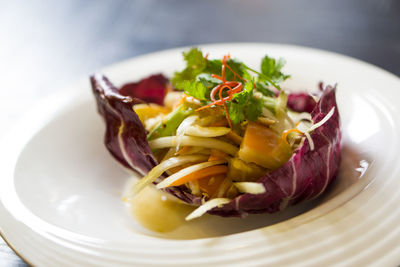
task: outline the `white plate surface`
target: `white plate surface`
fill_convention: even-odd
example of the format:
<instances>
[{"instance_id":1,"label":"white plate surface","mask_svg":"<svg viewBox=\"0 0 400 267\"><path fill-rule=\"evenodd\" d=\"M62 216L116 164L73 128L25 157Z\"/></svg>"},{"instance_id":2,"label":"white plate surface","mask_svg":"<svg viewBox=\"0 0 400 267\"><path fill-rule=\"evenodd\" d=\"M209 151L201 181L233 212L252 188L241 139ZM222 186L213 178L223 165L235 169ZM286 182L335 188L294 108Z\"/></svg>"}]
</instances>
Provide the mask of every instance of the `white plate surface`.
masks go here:
<instances>
[{"instance_id":1,"label":"white plate surface","mask_svg":"<svg viewBox=\"0 0 400 267\"><path fill-rule=\"evenodd\" d=\"M400 79L384 70L351 58L319 50L285 45L239 43L235 44L201 45L203 51L209 52L211 57L220 57L226 52L257 68L262 56L266 54L287 59L286 72L293 75L284 87L296 90L316 90L318 82L338 83L337 98L342 119L344 161L339 178L328 193L316 202L303 204L278 214L253 216L245 219L227 219L209 216L182 227L179 231L167 234L157 234L146 230L131 216L120 199L124 186L131 176L114 161L103 146L104 123L96 112L94 99L90 94L89 82L85 80L55 96L47 99L31 112L4 137L0 145L0 219L1 234L23 258L34 265L47 266L73 265L138 266L180 265L191 266L215 265L236 266L270 265L323 266L329 264L360 266L368 264L379 266L394 266L400 263L400 157ZM161 72L169 76L182 67L181 48L151 54L125 61L101 71L117 84L139 79L153 73ZM353 169L361 160L370 166L358 180L361 170Z\"/></svg>"}]
</instances>

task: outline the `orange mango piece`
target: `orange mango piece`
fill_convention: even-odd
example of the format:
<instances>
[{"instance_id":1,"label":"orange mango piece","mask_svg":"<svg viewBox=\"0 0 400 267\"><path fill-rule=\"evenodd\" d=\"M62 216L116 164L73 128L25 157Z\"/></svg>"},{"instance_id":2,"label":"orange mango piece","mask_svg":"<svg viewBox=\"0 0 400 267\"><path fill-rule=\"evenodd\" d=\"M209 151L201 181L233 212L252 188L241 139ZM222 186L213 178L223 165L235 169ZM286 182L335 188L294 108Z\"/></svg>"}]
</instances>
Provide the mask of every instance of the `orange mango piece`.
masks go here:
<instances>
[{"instance_id":1,"label":"orange mango piece","mask_svg":"<svg viewBox=\"0 0 400 267\"><path fill-rule=\"evenodd\" d=\"M268 169L273 170L278 168L288 161L292 154L292 150L288 143L278 134L269 128L263 125L254 122L250 122L247 127L241 147L238 153L239 158L246 162L252 162Z\"/></svg>"}]
</instances>

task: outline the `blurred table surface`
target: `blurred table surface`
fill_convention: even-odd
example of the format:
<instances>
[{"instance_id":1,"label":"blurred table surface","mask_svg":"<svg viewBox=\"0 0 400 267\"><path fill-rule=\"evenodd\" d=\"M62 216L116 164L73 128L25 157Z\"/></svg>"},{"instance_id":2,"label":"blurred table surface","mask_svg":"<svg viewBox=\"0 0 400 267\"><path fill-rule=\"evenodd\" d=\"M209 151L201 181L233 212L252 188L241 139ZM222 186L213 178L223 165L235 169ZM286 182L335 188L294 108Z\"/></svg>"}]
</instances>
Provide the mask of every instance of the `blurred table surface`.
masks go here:
<instances>
[{"instance_id":1,"label":"blurred table surface","mask_svg":"<svg viewBox=\"0 0 400 267\"><path fill-rule=\"evenodd\" d=\"M51 94L109 64L141 54L174 47L219 42L263 42L292 44L313 47L332 51L351 56L376 65L400 76L400 0L304 0L292 1L278 0L274 1L252 0L189 1L181 0L116 0L112 1L100 0L84 0L53 1L49 0L23 1L1 0L0 8L0 99L2 99L0 107L0 135L42 98ZM0 266L24 266L27 264L13 252L4 241L0 239Z\"/></svg>"}]
</instances>

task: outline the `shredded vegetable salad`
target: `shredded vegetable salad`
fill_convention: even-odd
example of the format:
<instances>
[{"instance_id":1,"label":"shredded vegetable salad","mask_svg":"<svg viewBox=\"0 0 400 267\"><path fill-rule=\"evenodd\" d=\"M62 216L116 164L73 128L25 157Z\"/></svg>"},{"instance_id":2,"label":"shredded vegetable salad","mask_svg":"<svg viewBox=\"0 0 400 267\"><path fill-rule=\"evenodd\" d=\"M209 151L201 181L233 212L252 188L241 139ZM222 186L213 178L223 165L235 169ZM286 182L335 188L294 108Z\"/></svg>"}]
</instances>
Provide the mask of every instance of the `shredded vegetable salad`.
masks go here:
<instances>
[{"instance_id":1,"label":"shredded vegetable salad","mask_svg":"<svg viewBox=\"0 0 400 267\"><path fill-rule=\"evenodd\" d=\"M262 194L266 192L264 184L259 182L260 178L284 165L292 156L294 151L308 141L311 152L314 148L314 143L310 133L329 121L335 110L335 106L318 122L314 122L310 113L291 109L288 104L288 94L279 85L290 76L282 72L285 63L283 59L276 59L266 56L261 60L260 71L256 71L240 61L234 59L228 54L219 59L210 59L208 54L204 55L199 49L194 48L183 54L187 67L173 75L162 105L145 103L135 104L133 108L147 132L147 140L150 148L158 163L135 185L129 199L146 187L156 182L156 188L163 189L177 187L182 187L185 192L202 199L202 205L186 219L193 219L216 207L223 205L243 194ZM311 102L319 99L307 95Z\"/></svg>"}]
</instances>

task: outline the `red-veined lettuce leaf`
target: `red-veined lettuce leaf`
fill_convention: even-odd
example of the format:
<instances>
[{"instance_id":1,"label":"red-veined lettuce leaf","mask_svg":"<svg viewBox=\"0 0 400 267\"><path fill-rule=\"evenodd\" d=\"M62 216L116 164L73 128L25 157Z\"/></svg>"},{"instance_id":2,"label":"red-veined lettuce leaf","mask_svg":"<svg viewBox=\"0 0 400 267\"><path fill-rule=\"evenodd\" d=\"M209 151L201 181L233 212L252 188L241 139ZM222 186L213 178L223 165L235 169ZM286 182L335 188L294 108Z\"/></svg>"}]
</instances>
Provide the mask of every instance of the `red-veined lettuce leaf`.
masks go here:
<instances>
[{"instance_id":1,"label":"red-veined lettuce leaf","mask_svg":"<svg viewBox=\"0 0 400 267\"><path fill-rule=\"evenodd\" d=\"M119 89L119 93L123 95L138 98L148 103L155 103L163 106L163 102L166 92L166 87L168 83L168 79L161 74L156 74L143 79L138 82L128 83L124 85Z\"/></svg>"},{"instance_id":2,"label":"red-veined lettuce leaf","mask_svg":"<svg viewBox=\"0 0 400 267\"><path fill-rule=\"evenodd\" d=\"M311 150L307 138L302 146L295 150L288 162L278 169L265 175L257 181L263 184L266 190L265 193L256 195L252 194L244 194L237 197L229 203L220 208L214 208L208 213L224 216L244 216L250 213L262 213L267 212L271 213L281 210L289 204L295 204L299 202L317 197L322 194L335 177L339 168L341 153L341 139L340 120L336 100L334 87L328 86L324 89L319 100L311 113L314 123L318 122L324 118L332 108L335 108L334 113L326 123L311 132L311 137L314 143L314 150Z\"/></svg>"},{"instance_id":3,"label":"red-veined lettuce leaf","mask_svg":"<svg viewBox=\"0 0 400 267\"><path fill-rule=\"evenodd\" d=\"M316 102L312 96L306 93L301 92L299 93L293 93L289 94L288 99L287 106L294 111L299 112L306 112L311 113L313 110L316 104Z\"/></svg>"},{"instance_id":4,"label":"red-veined lettuce leaf","mask_svg":"<svg viewBox=\"0 0 400 267\"><path fill-rule=\"evenodd\" d=\"M126 167L133 169L144 175L155 166L157 162L152 153L148 143L145 129L132 107L139 103L145 103L141 99L134 97L135 91L130 92L130 96L122 95L118 89L103 75L97 74L90 77L92 89L96 99L98 111L104 119L106 126L106 131L104 139L104 143L111 154L122 164ZM166 94L163 91L162 95Z\"/></svg>"}]
</instances>

